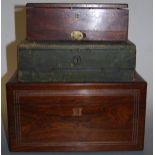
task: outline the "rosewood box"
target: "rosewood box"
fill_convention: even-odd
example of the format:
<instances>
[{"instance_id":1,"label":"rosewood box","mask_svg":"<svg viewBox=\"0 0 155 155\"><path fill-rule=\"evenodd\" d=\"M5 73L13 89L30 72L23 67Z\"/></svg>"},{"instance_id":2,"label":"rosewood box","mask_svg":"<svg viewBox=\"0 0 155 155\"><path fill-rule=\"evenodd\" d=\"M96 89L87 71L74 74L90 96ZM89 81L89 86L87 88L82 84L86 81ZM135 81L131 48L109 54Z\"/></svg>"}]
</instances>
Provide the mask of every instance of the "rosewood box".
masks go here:
<instances>
[{"instance_id":1,"label":"rosewood box","mask_svg":"<svg viewBox=\"0 0 155 155\"><path fill-rule=\"evenodd\" d=\"M51 4L45 3L29 3L26 5L27 27L27 39L30 40L70 40L74 39L74 33L78 32L81 40L100 40L121 41L126 41L128 38L128 4L61 4L49 3Z\"/></svg>"},{"instance_id":2,"label":"rosewood box","mask_svg":"<svg viewBox=\"0 0 155 155\"><path fill-rule=\"evenodd\" d=\"M87 41L76 41L78 42L70 41L25 41L18 46L18 77L19 81L26 82L107 82L112 81L110 82L121 81L128 81L133 80L135 72L136 54L136 46L129 41L125 42L119 42Z\"/></svg>"},{"instance_id":3,"label":"rosewood box","mask_svg":"<svg viewBox=\"0 0 155 155\"><path fill-rule=\"evenodd\" d=\"M144 142L144 132L146 100L146 92L147 84L140 76L136 74L135 79L129 82L96 83L19 83L16 78L11 79L7 84L7 95L9 138L9 147L11 151L86 151L121 150L142 150Z\"/></svg>"}]
</instances>

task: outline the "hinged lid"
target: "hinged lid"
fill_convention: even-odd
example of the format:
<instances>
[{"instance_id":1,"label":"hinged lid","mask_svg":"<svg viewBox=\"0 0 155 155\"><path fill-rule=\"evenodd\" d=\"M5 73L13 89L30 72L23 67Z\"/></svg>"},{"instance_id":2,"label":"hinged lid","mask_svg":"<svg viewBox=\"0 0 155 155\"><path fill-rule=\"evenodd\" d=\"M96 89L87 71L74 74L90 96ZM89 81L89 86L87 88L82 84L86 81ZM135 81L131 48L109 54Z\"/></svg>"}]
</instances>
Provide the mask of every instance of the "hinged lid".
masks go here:
<instances>
[{"instance_id":1,"label":"hinged lid","mask_svg":"<svg viewBox=\"0 0 155 155\"><path fill-rule=\"evenodd\" d=\"M50 8L75 8L73 9L78 8L88 8L92 9L91 8L95 9L96 7L96 9L100 8L115 9L123 9L128 8L128 4L124 4L112 3L100 3L96 4L90 3L85 4L79 3L27 3L26 7L28 8L29 7L47 8L49 7Z\"/></svg>"},{"instance_id":2,"label":"hinged lid","mask_svg":"<svg viewBox=\"0 0 155 155\"><path fill-rule=\"evenodd\" d=\"M66 4L60 3L29 3L26 5L27 9L26 16L27 14L27 39L30 40L92 40L96 40L101 41L99 40L114 41L126 41L128 38L128 4L93 4L89 3L87 4L64 3Z\"/></svg>"}]
</instances>

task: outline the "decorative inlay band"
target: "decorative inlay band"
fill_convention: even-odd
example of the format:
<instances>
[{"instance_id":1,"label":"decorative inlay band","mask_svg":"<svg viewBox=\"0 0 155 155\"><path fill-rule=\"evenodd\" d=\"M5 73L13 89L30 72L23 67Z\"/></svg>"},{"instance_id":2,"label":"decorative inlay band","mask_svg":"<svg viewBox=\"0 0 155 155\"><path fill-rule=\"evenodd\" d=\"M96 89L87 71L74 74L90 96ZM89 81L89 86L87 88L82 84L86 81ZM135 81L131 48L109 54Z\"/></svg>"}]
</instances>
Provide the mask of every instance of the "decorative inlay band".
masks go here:
<instances>
[{"instance_id":1,"label":"decorative inlay band","mask_svg":"<svg viewBox=\"0 0 155 155\"><path fill-rule=\"evenodd\" d=\"M63 91L53 90L14 90L14 107L15 123L16 141L18 145L27 146L31 145L32 146L65 146L94 145L130 145L137 144L138 136L138 129L139 109L139 102L140 90L136 89L100 89L92 90L85 89L81 90L67 90ZM24 97L23 96L70 96L133 96L134 101L133 104L134 107L133 112L132 120L133 124L132 131L132 139L129 141L97 141L79 142L53 142L48 143L36 142L38 143L34 142L26 143L22 142L21 136L21 132L20 107L20 97ZM77 114L76 110L73 114ZM81 114L78 110L78 115Z\"/></svg>"}]
</instances>

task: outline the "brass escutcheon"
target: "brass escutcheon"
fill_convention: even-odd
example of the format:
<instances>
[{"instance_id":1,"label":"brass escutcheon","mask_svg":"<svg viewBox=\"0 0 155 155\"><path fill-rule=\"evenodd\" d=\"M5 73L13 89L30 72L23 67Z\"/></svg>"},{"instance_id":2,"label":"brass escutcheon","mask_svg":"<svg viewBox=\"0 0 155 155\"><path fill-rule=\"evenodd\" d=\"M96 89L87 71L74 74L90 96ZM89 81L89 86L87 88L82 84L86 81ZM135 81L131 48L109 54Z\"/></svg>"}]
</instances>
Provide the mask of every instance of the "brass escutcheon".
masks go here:
<instances>
[{"instance_id":1,"label":"brass escutcheon","mask_svg":"<svg viewBox=\"0 0 155 155\"><path fill-rule=\"evenodd\" d=\"M81 57L77 55L78 56L74 56L73 59L73 64L76 65L80 64L81 62Z\"/></svg>"},{"instance_id":2,"label":"brass escutcheon","mask_svg":"<svg viewBox=\"0 0 155 155\"><path fill-rule=\"evenodd\" d=\"M79 108L75 108L71 109L73 110L73 116L82 116L82 112L83 108L77 107Z\"/></svg>"}]
</instances>

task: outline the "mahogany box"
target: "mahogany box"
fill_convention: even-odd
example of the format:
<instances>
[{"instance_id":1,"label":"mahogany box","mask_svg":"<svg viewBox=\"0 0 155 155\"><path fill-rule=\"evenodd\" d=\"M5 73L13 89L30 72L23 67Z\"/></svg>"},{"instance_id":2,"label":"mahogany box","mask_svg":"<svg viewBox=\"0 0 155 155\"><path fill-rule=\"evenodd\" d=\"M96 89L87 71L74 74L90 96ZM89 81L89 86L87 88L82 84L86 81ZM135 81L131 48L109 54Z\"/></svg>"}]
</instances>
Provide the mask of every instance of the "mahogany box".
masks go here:
<instances>
[{"instance_id":1,"label":"mahogany box","mask_svg":"<svg viewBox=\"0 0 155 155\"><path fill-rule=\"evenodd\" d=\"M7 95L9 138L9 147L11 151L87 151L119 150L142 150L144 143L145 110L146 106L146 92L147 84L140 76L136 74L135 79L129 82L94 83L21 83L15 78L11 79L7 84Z\"/></svg>"},{"instance_id":2,"label":"mahogany box","mask_svg":"<svg viewBox=\"0 0 155 155\"><path fill-rule=\"evenodd\" d=\"M27 19L26 17L27 27L27 39L30 40L71 40L77 39L74 35L75 33L81 37L77 38L81 40L99 40L122 41L126 41L128 38L128 4L72 4L38 3L28 3L26 6L26 13Z\"/></svg>"}]
</instances>

